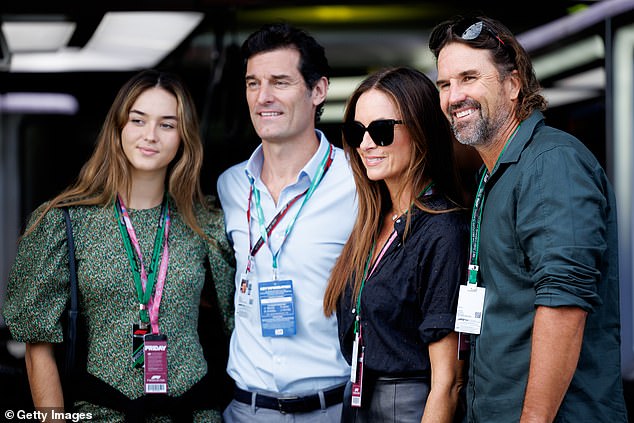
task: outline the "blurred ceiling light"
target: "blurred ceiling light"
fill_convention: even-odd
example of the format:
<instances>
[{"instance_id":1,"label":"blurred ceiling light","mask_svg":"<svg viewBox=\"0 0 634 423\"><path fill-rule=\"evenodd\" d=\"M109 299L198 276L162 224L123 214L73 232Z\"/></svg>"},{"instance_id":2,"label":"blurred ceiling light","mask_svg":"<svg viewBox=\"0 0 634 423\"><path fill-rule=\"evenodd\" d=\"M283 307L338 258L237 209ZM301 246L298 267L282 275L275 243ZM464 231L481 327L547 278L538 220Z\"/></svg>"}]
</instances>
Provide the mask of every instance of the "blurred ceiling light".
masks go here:
<instances>
[{"instance_id":1,"label":"blurred ceiling light","mask_svg":"<svg viewBox=\"0 0 634 423\"><path fill-rule=\"evenodd\" d=\"M589 89L604 90L606 85L606 75L604 67L596 67L598 68L591 69L556 81L555 87L568 88Z\"/></svg>"},{"instance_id":2,"label":"blurred ceiling light","mask_svg":"<svg viewBox=\"0 0 634 423\"><path fill-rule=\"evenodd\" d=\"M140 55L154 63L161 59L179 45L203 19L203 13L193 12L110 12L105 15L93 36L86 45L87 49L109 54L119 54L132 57Z\"/></svg>"},{"instance_id":3,"label":"blurred ceiling light","mask_svg":"<svg viewBox=\"0 0 634 423\"><path fill-rule=\"evenodd\" d=\"M350 96L357 87L368 75L360 75L362 76L338 77L331 77L327 97L327 102L338 102L336 101L346 102Z\"/></svg>"},{"instance_id":4,"label":"blurred ceiling light","mask_svg":"<svg viewBox=\"0 0 634 423\"><path fill-rule=\"evenodd\" d=\"M605 56L605 50L603 38L597 35L572 44L545 55L538 56L532 60L536 75L540 80L545 79L582 66L597 60L603 60Z\"/></svg>"},{"instance_id":5,"label":"blurred ceiling light","mask_svg":"<svg viewBox=\"0 0 634 423\"><path fill-rule=\"evenodd\" d=\"M590 89L578 89L558 88L554 87L552 88L548 88L543 90L542 94L548 102L548 106L550 109L561 106L573 103L577 103L586 100L599 97L603 94L603 91Z\"/></svg>"},{"instance_id":6,"label":"blurred ceiling light","mask_svg":"<svg viewBox=\"0 0 634 423\"><path fill-rule=\"evenodd\" d=\"M156 66L188 36L202 20L204 14L197 12L108 12L103 18L92 37L82 49L63 49L55 53L12 54L10 72L60 72L83 71L124 71L137 70Z\"/></svg>"},{"instance_id":7,"label":"blurred ceiling light","mask_svg":"<svg viewBox=\"0 0 634 423\"><path fill-rule=\"evenodd\" d=\"M320 118L320 123L333 124L342 123L343 119L346 103L342 101L336 101L332 102L328 102L325 104L323 113Z\"/></svg>"},{"instance_id":8,"label":"blurred ceiling light","mask_svg":"<svg viewBox=\"0 0 634 423\"><path fill-rule=\"evenodd\" d=\"M11 92L0 96L0 112L5 113L36 114L59 114L72 115L77 113L79 106L77 99L72 95L60 93L15 92Z\"/></svg>"},{"instance_id":9,"label":"blurred ceiling light","mask_svg":"<svg viewBox=\"0 0 634 423\"><path fill-rule=\"evenodd\" d=\"M2 22L1 28L7 43L9 49L12 53L29 52L49 52L58 50L65 47L75 31L76 23L63 21L55 22L15 21Z\"/></svg>"},{"instance_id":10,"label":"blurred ceiling light","mask_svg":"<svg viewBox=\"0 0 634 423\"><path fill-rule=\"evenodd\" d=\"M552 87L544 89L542 93L548 102L549 108L552 108L595 98L597 98L605 94L606 75L604 67L598 67L556 81Z\"/></svg>"}]
</instances>

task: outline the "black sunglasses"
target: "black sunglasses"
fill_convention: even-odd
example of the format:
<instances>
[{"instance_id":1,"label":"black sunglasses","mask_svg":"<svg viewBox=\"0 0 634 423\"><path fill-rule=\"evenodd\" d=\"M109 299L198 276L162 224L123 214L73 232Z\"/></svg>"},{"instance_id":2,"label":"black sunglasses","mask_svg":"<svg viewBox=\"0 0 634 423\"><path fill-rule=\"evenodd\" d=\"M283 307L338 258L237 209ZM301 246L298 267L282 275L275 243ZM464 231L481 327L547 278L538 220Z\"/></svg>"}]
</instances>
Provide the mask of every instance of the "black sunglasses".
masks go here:
<instances>
[{"instance_id":1,"label":"black sunglasses","mask_svg":"<svg viewBox=\"0 0 634 423\"><path fill-rule=\"evenodd\" d=\"M351 148L359 148L363 140L364 135L367 130L376 145L381 146L387 146L393 143L394 137L394 126L397 124L402 124L403 120L385 119L372 121L367 127L360 123L355 121L344 122L342 126L342 130L345 141Z\"/></svg>"}]
</instances>

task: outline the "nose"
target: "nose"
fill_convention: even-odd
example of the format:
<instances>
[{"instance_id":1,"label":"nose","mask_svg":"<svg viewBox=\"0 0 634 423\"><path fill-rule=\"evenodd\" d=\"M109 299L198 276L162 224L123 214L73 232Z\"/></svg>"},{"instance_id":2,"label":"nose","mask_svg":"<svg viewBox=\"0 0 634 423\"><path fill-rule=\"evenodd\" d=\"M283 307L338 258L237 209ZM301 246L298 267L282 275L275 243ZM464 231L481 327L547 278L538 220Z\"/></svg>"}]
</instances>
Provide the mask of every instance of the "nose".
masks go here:
<instances>
[{"instance_id":1,"label":"nose","mask_svg":"<svg viewBox=\"0 0 634 423\"><path fill-rule=\"evenodd\" d=\"M363 136L362 141L359 147L362 150L369 150L378 146L376 144L370 135L368 131L365 131Z\"/></svg>"},{"instance_id":2,"label":"nose","mask_svg":"<svg viewBox=\"0 0 634 423\"><path fill-rule=\"evenodd\" d=\"M466 97L464 93L459 84L450 84L446 92L447 100L449 104L453 104L464 101Z\"/></svg>"},{"instance_id":3,"label":"nose","mask_svg":"<svg viewBox=\"0 0 634 423\"><path fill-rule=\"evenodd\" d=\"M256 99L259 104L266 104L272 102L272 91L270 85L266 82L264 82L260 84L257 95Z\"/></svg>"},{"instance_id":4,"label":"nose","mask_svg":"<svg viewBox=\"0 0 634 423\"><path fill-rule=\"evenodd\" d=\"M157 125L155 124L148 124L145 129L144 139L149 142L153 143L157 141Z\"/></svg>"}]
</instances>

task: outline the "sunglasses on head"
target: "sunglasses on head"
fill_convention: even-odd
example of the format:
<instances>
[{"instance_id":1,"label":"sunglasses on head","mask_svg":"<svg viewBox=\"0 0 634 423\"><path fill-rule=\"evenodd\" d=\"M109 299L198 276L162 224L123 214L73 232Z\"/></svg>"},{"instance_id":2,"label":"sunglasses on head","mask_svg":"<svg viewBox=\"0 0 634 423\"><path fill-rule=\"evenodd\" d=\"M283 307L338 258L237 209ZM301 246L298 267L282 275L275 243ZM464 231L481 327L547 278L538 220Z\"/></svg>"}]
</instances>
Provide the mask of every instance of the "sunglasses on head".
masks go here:
<instances>
[{"instance_id":1,"label":"sunglasses on head","mask_svg":"<svg viewBox=\"0 0 634 423\"><path fill-rule=\"evenodd\" d=\"M498 40L501 45L505 45L504 41L500 38L498 34L495 32L486 24L480 20L470 24L466 25L471 21L464 22L453 27L455 34L460 36L463 40L470 41L476 39L482 34L483 30L497 40Z\"/></svg>"},{"instance_id":2,"label":"sunglasses on head","mask_svg":"<svg viewBox=\"0 0 634 423\"><path fill-rule=\"evenodd\" d=\"M374 143L379 146L387 146L393 143L394 137L394 126L397 124L402 124L404 121L391 119L382 119L373 121L366 127L361 123L354 121L345 122L342 127L342 130L345 141L348 145L354 148L359 148L363 140L364 135L366 131L369 133Z\"/></svg>"},{"instance_id":3,"label":"sunglasses on head","mask_svg":"<svg viewBox=\"0 0 634 423\"><path fill-rule=\"evenodd\" d=\"M439 47L444 44L447 39L447 33L449 29L455 36L467 41L476 41L481 35L485 34L490 36L498 42L498 46L505 46L505 42L501 38L490 26L483 21L472 18L466 18L454 23L448 22L438 27L431 33L429 45L430 49L436 53Z\"/></svg>"}]
</instances>

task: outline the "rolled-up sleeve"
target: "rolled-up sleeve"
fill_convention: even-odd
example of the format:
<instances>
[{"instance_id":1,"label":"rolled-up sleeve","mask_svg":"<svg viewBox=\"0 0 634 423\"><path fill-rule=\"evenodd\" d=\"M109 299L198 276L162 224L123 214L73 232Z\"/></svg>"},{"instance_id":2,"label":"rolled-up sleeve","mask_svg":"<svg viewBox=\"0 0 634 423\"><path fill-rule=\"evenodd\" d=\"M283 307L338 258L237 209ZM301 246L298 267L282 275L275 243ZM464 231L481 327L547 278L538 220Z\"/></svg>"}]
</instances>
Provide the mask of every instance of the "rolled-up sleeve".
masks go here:
<instances>
[{"instance_id":1,"label":"rolled-up sleeve","mask_svg":"<svg viewBox=\"0 0 634 423\"><path fill-rule=\"evenodd\" d=\"M520 190L517 212L517 227L520 247L526 252L527 264L531 269L536 296L534 305L551 307L576 306L589 312L602 303L596 289L601 277L601 263L607 248L606 212L608 204L601 180L603 175L602 171L586 161L571 148L560 146L539 155L527 170L527 176Z\"/></svg>"}]
</instances>

